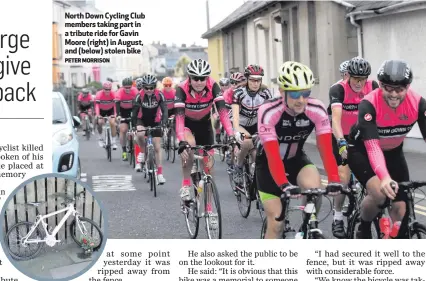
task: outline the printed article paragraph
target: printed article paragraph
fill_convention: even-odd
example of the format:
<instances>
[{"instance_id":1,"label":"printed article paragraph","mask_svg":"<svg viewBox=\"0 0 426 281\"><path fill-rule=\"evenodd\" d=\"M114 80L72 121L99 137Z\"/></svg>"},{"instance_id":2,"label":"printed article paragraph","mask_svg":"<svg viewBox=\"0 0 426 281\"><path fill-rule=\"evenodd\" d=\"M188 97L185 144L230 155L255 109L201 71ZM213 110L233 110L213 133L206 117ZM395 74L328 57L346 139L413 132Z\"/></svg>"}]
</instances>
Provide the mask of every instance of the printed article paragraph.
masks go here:
<instances>
[{"instance_id":1,"label":"printed article paragraph","mask_svg":"<svg viewBox=\"0 0 426 281\"><path fill-rule=\"evenodd\" d=\"M136 275L147 280L166 280L189 281L338 281L425 281L424 275L419 272L424 272L425 250L327 250L313 246L311 250L305 245L303 249L299 246L300 250L290 249L273 249L251 250L232 249L214 250L194 250L188 249L141 251L106 251L92 271L93 275L88 278L92 281L111 280L121 281Z\"/></svg>"},{"instance_id":2,"label":"printed article paragraph","mask_svg":"<svg viewBox=\"0 0 426 281\"><path fill-rule=\"evenodd\" d=\"M17 178L24 179L27 174L27 170L43 170L44 168L43 159L44 161L44 148L43 144L23 144L19 145L15 144L2 144L0 147L0 178Z\"/></svg>"},{"instance_id":3,"label":"printed article paragraph","mask_svg":"<svg viewBox=\"0 0 426 281\"><path fill-rule=\"evenodd\" d=\"M117 13L96 13L84 12L77 13L65 12L65 18L64 47L65 63L111 63L110 55L141 55L143 43L140 39L142 25L142 21L146 16L142 13L133 12L128 14L116 12Z\"/></svg>"}]
</instances>

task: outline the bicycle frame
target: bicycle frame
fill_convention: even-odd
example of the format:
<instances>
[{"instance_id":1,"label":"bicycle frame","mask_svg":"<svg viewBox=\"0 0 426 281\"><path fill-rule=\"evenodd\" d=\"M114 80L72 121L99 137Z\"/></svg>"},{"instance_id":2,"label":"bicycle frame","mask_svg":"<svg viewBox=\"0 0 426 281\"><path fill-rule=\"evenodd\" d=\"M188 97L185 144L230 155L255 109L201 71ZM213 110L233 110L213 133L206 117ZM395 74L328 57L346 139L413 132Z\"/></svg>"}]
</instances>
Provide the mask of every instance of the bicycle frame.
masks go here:
<instances>
[{"instance_id":1,"label":"bicycle frame","mask_svg":"<svg viewBox=\"0 0 426 281\"><path fill-rule=\"evenodd\" d=\"M31 228L28 234L22 239L24 244L44 242L48 241L49 239L59 243L61 241L53 238L59 231L66 221L71 215L75 216L78 221L79 212L75 210L73 203L69 203L66 208L50 213L46 215L38 215L36 221ZM45 219L64 212L67 212L59 223L53 230L50 235L47 228L48 224L45 221ZM42 240L38 239L28 239L32 234L40 223L41 223L46 234L46 238Z\"/></svg>"}]
</instances>

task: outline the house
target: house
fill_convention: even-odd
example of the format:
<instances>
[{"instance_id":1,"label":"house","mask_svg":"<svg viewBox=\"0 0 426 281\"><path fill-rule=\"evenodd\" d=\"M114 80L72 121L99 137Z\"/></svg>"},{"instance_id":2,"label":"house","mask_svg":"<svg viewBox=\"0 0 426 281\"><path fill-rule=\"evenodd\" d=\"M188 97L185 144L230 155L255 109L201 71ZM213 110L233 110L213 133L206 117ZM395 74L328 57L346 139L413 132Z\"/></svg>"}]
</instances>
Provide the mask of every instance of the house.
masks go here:
<instances>
[{"instance_id":1,"label":"house","mask_svg":"<svg viewBox=\"0 0 426 281\"><path fill-rule=\"evenodd\" d=\"M64 53L65 49L64 45L65 39L64 35L65 29L65 11L73 13L86 12L91 12L98 11L93 7L93 3L89 1L59 1L55 0L53 3L52 39L52 71L53 87L60 87L64 86L68 88L73 87L82 87L94 80L99 74L99 70L97 66L93 67L93 65L89 63L65 63L65 58Z\"/></svg>"}]
</instances>

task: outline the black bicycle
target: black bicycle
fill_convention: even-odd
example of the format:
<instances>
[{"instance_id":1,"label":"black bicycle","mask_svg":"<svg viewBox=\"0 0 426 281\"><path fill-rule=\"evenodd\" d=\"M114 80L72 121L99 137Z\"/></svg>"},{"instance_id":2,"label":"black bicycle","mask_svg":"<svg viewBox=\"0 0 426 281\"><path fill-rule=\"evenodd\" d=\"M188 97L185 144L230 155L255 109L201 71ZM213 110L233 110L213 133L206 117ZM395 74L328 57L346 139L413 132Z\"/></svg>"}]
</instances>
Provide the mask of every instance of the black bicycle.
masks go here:
<instances>
[{"instance_id":1,"label":"black bicycle","mask_svg":"<svg viewBox=\"0 0 426 281\"><path fill-rule=\"evenodd\" d=\"M162 130L162 126L157 126L153 127L148 127L142 130L137 130L137 132L146 132L145 137L145 152L147 156L145 164L142 167L142 171L144 172L144 176L150 184L150 190L154 192L154 197L157 197L157 191L156 186L158 185L157 172L158 172L155 157L155 151L152 134L156 130Z\"/></svg>"},{"instance_id":2,"label":"black bicycle","mask_svg":"<svg viewBox=\"0 0 426 281\"><path fill-rule=\"evenodd\" d=\"M167 158L167 160L169 160L173 163L175 162L176 142L175 121L174 115L168 118L167 134L165 134L165 136L163 140L164 148L166 152Z\"/></svg>"},{"instance_id":3,"label":"black bicycle","mask_svg":"<svg viewBox=\"0 0 426 281\"><path fill-rule=\"evenodd\" d=\"M419 239L423 239L420 234L426 235L426 226L417 221L414 209L415 202L414 201L414 196L413 194L415 190L420 188L426 186L426 181L409 181L407 182L402 182L398 183L399 188L398 193L406 193L407 200L406 203L406 212L401 224L399 234L394 238L401 239L411 239L415 236ZM389 198L387 198L384 203L384 204L380 206L381 211L378 215L373 221L373 223L377 231L377 236L379 239L383 238L383 233L380 232L380 227L379 222L381 218L385 216L385 210L391 206L391 202ZM352 217L350 224L351 228L348 227L349 238L356 239L356 235L357 231L355 225L360 222L360 210L358 210Z\"/></svg>"},{"instance_id":4,"label":"black bicycle","mask_svg":"<svg viewBox=\"0 0 426 281\"><path fill-rule=\"evenodd\" d=\"M231 166L228 170L230 181L231 186L237 199L238 206L240 213L243 218L247 218L249 216L251 209L251 202L256 200L256 208L258 209L260 216L263 221L264 217L264 210L257 187L256 181L255 168L255 163L250 163L250 156L255 149L256 151L256 146L258 138L257 134L250 136L246 136L242 134L243 139L251 139L253 143L254 147L248 153L244 161L243 170L243 182L241 185L235 184L233 177L234 170ZM232 143L228 146L233 150L236 144L237 143ZM234 163L236 163L236 159L234 159Z\"/></svg>"},{"instance_id":5,"label":"black bicycle","mask_svg":"<svg viewBox=\"0 0 426 281\"><path fill-rule=\"evenodd\" d=\"M297 186L293 186L289 191L283 192L280 198L282 207L281 212L278 218L275 218L276 221L284 221L285 225L282 235L282 239L287 239L287 234L291 237L290 233L295 233L296 231L290 225L289 213L294 210L303 211L303 217L302 224L297 232L294 236L297 239L326 239L318 225L316 203L319 197L326 195L331 192L340 192L347 195L351 192L337 187L335 186L329 186L325 189L321 188L316 188L304 190ZM307 205L303 206L289 207L290 201L292 195L301 195L306 196ZM261 230L261 239L264 239L267 227L267 218L265 218Z\"/></svg>"}]
</instances>

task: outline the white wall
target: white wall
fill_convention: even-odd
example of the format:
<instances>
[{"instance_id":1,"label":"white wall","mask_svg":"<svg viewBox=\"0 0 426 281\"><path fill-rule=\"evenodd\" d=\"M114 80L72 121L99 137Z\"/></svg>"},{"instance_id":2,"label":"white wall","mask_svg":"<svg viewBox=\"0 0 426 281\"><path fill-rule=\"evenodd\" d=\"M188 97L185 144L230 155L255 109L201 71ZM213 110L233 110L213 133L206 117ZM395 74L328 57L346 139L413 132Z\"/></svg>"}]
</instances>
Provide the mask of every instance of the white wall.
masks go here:
<instances>
[{"instance_id":1,"label":"white wall","mask_svg":"<svg viewBox=\"0 0 426 281\"><path fill-rule=\"evenodd\" d=\"M407 61L413 69L414 77L412 88L421 95L426 98L426 55L424 51L426 44L426 9L416 11L377 17L362 20L363 34L364 56L372 64L372 78L376 79L376 73L382 62L387 59L402 59ZM421 137L417 124L408 136L419 138Z\"/></svg>"}]
</instances>

